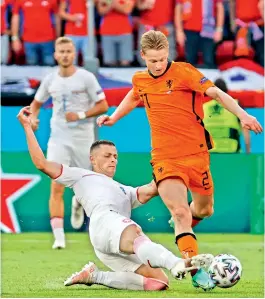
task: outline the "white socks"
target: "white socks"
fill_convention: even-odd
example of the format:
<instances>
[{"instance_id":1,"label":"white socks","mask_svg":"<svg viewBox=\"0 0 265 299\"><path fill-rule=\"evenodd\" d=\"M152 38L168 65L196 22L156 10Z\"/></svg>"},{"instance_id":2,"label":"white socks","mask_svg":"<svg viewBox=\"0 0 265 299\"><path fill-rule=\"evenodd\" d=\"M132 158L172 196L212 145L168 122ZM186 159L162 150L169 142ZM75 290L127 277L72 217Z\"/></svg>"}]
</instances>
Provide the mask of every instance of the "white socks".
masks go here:
<instances>
[{"instance_id":1,"label":"white socks","mask_svg":"<svg viewBox=\"0 0 265 299\"><path fill-rule=\"evenodd\" d=\"M106 286L112 288L130 290L134 290L157 291L167 289L168 285L166 283L155 279L149 278L144 277L138 274L130 272L108 272L98 271L94 278L94 283Z\"/></svg>"},{"instance_id":2,"label":"white socks","mask_svg":"<svg viewBox=\"0 0 265 299\"><path fill-rule=\"evenodd\" d=\"M57 217L52 217L50 221L53 233L55 240L62 242L66 241L65 240L65 237L63 225L63 218Z\"/></svg>"},{"instance_id":3,"label":"white socks","mask_svg":"<svg viewBox=\"0 0 265 299\"><path fill-rule=\"evenodd\" d=\"M148 238L145 236L140 236L134 240L134 251L137 256L144 264L149 265L154 268L164 268L170 271L181 259L177 257L171 252L161 245L153 242Z\"/></svg>"},{"instance_id":4,"label":"white socks","mask_svg":"<svg viewBox=\"0 0 265 299\"><path fill-rule=\"evenodd\" d=\"M144 277L135 273L129 272L108 272L98 271L94 283L102 285L109 287L118 289L137 290L144 290Z\"/></svg>"}]
</instances>

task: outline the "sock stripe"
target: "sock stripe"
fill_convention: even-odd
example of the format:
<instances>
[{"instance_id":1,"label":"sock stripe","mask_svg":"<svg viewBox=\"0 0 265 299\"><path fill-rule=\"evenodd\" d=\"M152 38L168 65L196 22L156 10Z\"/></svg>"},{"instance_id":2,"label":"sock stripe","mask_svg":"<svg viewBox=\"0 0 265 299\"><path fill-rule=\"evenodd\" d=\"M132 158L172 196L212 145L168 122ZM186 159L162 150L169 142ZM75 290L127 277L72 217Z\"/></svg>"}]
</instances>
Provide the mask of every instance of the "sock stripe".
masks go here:
<instances>
[{"instance_id":1,"label":"sock stripe","mask_svg":"<svg viewBox=\"0 0 265 299\"><path fill-rule=\"evenodd\" d=\"M198 221L203 220L203 218L192 216L193 219Z\"/></svg>"},{"instance_id":2,"label":"sock stripe","mask_svg":"<svg viewBox=\"0 0 265 299\"><path fill-rule=\"evenodd\" d=\"M63 222L64 219L60 217L53 217L52 219L51 217L50 223L53 230L55 229L62 228L63 228L63 224L64 220Z\"/></svg>"},{"instance_id":3,"label":"sock stripe","mask_svg":"<svg viewBox=\"0 0 265 299\"><path fill-rule=\"evenodd\" d=\"M196 236L192 233L186 232L188 233L183 233L176 236L175 241L176 245L178 241L178 240L183 237L188 235L192 236L195 240L197 240Z\"/></svg>"}]
</instances>

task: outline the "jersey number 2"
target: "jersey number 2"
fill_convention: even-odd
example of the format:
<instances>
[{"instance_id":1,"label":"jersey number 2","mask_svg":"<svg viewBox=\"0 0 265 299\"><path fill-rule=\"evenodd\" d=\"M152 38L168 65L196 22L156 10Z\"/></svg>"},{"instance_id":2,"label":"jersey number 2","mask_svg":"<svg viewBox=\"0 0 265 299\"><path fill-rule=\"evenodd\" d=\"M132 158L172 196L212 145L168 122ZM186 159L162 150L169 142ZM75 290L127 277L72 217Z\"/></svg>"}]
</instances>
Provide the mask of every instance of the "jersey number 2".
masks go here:
<instances>
[{"instance_id":1,"label":"jersey number 2","mask_svg":"<svg viewBox=\"0 0 265 299\"><path fill-rule=\"evenodd\" d=\"M207 171L206 170L203 174L202 172L203 177L202 181L202 185L203 185L205 190L207 190L211 188L212 187L208 185L210 185L209 182L209 176Z\"/></svg>"}]
</instances>

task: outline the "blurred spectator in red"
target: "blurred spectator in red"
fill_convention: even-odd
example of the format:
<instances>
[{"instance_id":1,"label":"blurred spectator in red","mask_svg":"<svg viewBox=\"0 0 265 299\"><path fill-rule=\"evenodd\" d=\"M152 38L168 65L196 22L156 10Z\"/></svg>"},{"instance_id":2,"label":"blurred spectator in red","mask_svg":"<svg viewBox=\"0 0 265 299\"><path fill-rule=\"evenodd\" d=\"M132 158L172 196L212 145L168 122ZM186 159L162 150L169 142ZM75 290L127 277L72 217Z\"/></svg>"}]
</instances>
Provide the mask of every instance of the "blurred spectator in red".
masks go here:
<instances>
[{"instance_id":1,"label":"blurred spectator in red","mask_svg":"<svg viewBox=\"0 0 265 299\"><path fill-rule=\"evenodd\" d=\"M249 1L241 0L230 0L230 12L232 23L231 22L232 29L236 34L236 43L235 56L239 57L242 56L249 56L250 45L255 49L256 61L264 67L264 0L253 0Z\"/></svg>"},{"instance_id":2,"label":"blurred spectator in red","mask_svg":"<svg viewBox=\"0 0 265 299\"><path fill-rule=\"evenodd\" d=\"M167 36L169 43L169 59L173 61L176 57L176 45L174 23L174 16L175 0L137 0L137 7L139 10L139 18L138 41L137 61L143 66L145 66L145 64L141 57L140 52L140 42L141 36L147 31L152 30L158 30L163 32Z\"/></svg>"},{"instance_id":3,"label":"blurred spectator in red","mask_svg":"<svg viewBox=\"0 0 265 299\"><path fill-rule=\"evenodd\" d=\"M98 12L102 17L100 27L101 42L103 55L103 59L104 65L109 66L118 66L120 62L120 66L129 66L133 60L133 36L132 31L133 29L131 17L130 15L133 9L135 4L135 0L97 0L96 4Z\"/></svg>"},{"instance_id":4,"label":"blurred spectator in red","mask_svg":"<svg viewBox=\"0 0 265 299\"><path fill-rule=\"evenodd\" d=\"M181 47L185 47L185 51L186 61L194 65L197 63L198 56L198 52L202 50L204 64L206 67L213 68L215 67L215 44L221 41L223 37L224 11L223 0L176 0L177 2L175 13L176 37L177 41Z\"/></svg>"},{"instance_id":5,"label":"blurred spectator in red","mask_svg":"<svg viewBox=\"0 0 265 299\"><path fill-rule=\"evenodd\" d=\"M53 56L54 48L54 42L56 35L60 35L60 21L57 15L58 6L57 5L57 0L16 0L13 9L11 30L12 34L12 48L17 53L21 50L22 46L21 38L23 41L26 60L26 64L33 65L39 64L46 65L54 65L54 60ZM19 30L22 34L22 38L19 37ZM20 24L22 24L22 28L20 28Z\"/></svg>"},{"instance_id":6,"label":"blurred spectator in red","mask_svg":"<svg viewBox=\"0 0 265 299\"><path fill-rule=\"evenodd\" d=\"M88 35L88 21L87 14L88 16L87 7L87 0L61 0L59 8L59 15L62 19L66 20L65 29L65 35L71 38L76 48L77 53L81 52L82 54L83 61L84 63L85 57L88 53L89 42ZM78 55L76 55L76 59L75 64L77 64ZM96 50L96 45L95 48Z\"/></svg>"},{"instance_id":7,"label":"blurred spectator in red","mask_svg":"<svg viewBox=\"0 0 265 299\"><path fill-rule=\"evenodd\" d=\"M10 7L12 3L11 4L11 0L2 0L1 3L1 64L7 64L9 56L9 34L10 34L8 18L8 10Z\"/></svg>"}]
</instances>

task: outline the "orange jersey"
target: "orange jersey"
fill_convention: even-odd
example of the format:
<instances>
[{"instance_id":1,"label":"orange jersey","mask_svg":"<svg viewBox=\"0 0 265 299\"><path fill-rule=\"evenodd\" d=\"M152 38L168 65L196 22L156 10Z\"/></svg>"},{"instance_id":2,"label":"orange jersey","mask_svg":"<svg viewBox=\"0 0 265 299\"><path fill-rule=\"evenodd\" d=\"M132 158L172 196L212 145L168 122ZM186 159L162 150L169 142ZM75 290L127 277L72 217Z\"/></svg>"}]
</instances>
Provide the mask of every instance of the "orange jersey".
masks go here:
<instances>
[{"instance_id":1,"label":"orange jersey","mask_svg":"<svg viewBox=\"0 0 265 299\"><path fill-rule=\"evenodd\" d=\"M171 159L206 151L213 147L209 133L205 129L202 121L203 117L203 102L204 92L210 87L215 85L190 64L182 62L169 62L166 70L163 75L156 77L149 73L148 70L140 72L136 72L132 80L133 84L134 98L143 100L151 129L152 149L152 160L157 161L163 159Z\"/></svg>"}]
</instances>

